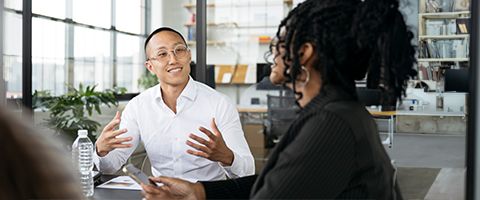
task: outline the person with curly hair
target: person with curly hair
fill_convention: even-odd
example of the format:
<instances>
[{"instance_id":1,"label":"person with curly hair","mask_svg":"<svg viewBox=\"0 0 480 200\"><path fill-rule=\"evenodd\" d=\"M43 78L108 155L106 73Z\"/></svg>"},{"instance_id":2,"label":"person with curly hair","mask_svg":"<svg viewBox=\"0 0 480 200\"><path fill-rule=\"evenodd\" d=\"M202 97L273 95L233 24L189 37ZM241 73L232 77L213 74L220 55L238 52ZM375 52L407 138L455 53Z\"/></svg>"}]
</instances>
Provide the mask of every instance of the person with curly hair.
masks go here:
<instances>
[{"instance_id":1,"label":"person with curly hair","mask_svg":"<svg viewBox=\"0 0 480 200\"><path fill-rule=\"evenodd\" d=\"M395 177L395 170L380 140L375 121L358 99L356 92L355 80L367 79L367 87L382 90L382 108L392 109L405 93L408 79L414 77L415 50L411 43L414 34L409 31L399 10L399 0L308 0L294 8L281 23L276 35L278 42L272 44L272 53L275 57L271 77L273 83L283 84L292 89L302 110L287 132L273 150L265 167L260 175L221 181L191 183L183 180L166 177L151 178L152 181L163 183L161 187L143 185L145 199L169 198L190 199L221 198L282 199L287 198L312 199L402 199Z\"/></svg>"}]
</instances>

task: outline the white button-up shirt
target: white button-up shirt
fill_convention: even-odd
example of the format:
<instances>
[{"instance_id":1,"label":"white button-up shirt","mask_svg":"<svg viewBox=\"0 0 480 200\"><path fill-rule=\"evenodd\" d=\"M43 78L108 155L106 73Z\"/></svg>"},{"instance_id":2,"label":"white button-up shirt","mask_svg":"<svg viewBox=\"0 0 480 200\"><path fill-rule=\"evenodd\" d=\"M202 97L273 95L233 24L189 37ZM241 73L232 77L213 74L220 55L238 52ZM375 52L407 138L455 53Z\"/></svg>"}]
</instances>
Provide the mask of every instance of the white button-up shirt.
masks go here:
<instances>
[{"instance_id":1,"label":"white button-up shirt","mask_svg":"<svg viewBox=\"0 0 480 200\"><path fill-rule=\"evenodd\" d=\"M115 173L127 160L141 141L144 145L152 166L152 173L155 177L160 175L185 179L191 181L221 180L226 179L226 175L231 178L245 176L254 174L254 160L244 136L238 113L234 104L230 102L226 96L199 82L195 81L190 77L186 86L177 100L176 114L165 104L162 98L159 85L150 88L129 101L122 114L121 118L120 129L126 128L128 132L118 137L132 137L132 147L115 149L102 158L94 154L94 162L98 169L105 173ZM201 126L211 130L211 119L214 118L228 148L233 151L234 159L231 166L223 166L218 162L214 162L207 159L189 154L185 151L192 148L186 144L189 134L192 133L208 140L208 136L197 129Z\"/></svg>"}]
</instances>

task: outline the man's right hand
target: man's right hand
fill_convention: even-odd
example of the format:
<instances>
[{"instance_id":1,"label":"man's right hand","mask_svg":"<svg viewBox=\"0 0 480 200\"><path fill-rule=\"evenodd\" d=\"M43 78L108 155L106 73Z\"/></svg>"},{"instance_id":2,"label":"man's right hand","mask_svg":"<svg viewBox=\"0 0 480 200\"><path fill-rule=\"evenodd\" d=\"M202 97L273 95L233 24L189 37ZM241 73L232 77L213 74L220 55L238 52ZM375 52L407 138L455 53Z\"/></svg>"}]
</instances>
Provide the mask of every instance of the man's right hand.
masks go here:
<instances>
[{"instance_id":1,"label":"man's right hand","mask_svg":"<svg viewBox=\"0 0 480 200\"><path fill-rule=\"evenodd\" d=\"M101 157L102 157L106 156L109 152L117 148L127 148L132 147L132 143L124 143L132 140L132 137L124 137L126 138L116 137L127 132L127 129L117 130L115 130L118 125L119 125L121 120L120 117L120 113L117 111L115 116L113 120L106 125L103 130L96 142L96 147L97 155Z\"/></svg>"}]
</instances>

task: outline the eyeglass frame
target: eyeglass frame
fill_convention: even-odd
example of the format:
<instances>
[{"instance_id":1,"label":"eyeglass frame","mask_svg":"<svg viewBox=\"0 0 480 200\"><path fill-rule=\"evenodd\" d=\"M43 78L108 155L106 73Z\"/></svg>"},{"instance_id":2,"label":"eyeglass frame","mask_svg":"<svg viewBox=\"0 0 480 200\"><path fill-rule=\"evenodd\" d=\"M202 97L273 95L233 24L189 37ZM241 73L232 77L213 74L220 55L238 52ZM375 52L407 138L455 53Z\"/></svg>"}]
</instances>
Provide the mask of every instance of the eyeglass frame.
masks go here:
<instances>
[{"instance_id":1,"label":"eyeglass frame","mask_svg":"<svg viewBox=\"0 0 480 200\"><path fill-rule=\"evenodd\" d=\"M175 46L173 50L166 50L168 55L166 56L169 56L171 51L172 54L173 52L174 57L178 59L178 57L176 53L175 52L176 49L181 46L185 48L187 52L190 52L191 50L187 45L181 44L179 44ZM162 61L158 59L159 56L157 51L157 55L153 57L147 58L146 61L156 60L160 62ZM170 60L170 57L167 59Z\"/></svg>"}]
</instances>

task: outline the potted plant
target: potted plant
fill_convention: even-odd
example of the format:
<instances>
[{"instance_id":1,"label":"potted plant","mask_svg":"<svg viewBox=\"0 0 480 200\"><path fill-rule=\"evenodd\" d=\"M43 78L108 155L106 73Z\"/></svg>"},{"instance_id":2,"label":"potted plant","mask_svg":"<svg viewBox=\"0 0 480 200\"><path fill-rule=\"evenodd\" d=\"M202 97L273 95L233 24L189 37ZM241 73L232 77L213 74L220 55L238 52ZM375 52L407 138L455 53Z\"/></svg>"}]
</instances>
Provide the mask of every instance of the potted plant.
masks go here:
<instances>
[{"instance_id":1,"label":"potted plant","mask_svg":"<svg viewBox=\"0 0 480 200\"><path fill-rule=\"evenodd\" d=\"M95 134L100 125L101 124L91 119L93 112L100 114L102 113L101 108L102 105L111 106L117 106L118 102L115 96L117 94L124 94L127 90L124 88L120 88L108 89L102 92L98 91L95 91L96 86L84 86L80 84L78 89L69 86L68 92L66 94L58 96L51 96L50 92L46 91L35 91L33 96L34 108L42 108L44 112L48 109L50 112L49 117L46 121L46 125L54 130L57 135L64 135L72 141L76 138L77 131L81 129L85 129L89 131L89 136L93 143L96 139Z\"/></svg>"},{"instance_id":2,"label":"potted plant","mask_svg":"<svg viewBox=\"0 0 480 200\"><path fill-rule=\"evenodd\" d=\"M143 76L138 79L138 83L143 89L147 89L158 84L158 79L156 75L148 72L146 72L144 76Z\"/></svg>"}]
</instances>

